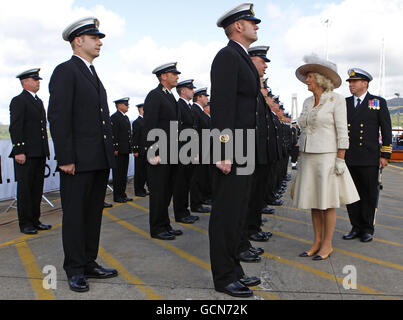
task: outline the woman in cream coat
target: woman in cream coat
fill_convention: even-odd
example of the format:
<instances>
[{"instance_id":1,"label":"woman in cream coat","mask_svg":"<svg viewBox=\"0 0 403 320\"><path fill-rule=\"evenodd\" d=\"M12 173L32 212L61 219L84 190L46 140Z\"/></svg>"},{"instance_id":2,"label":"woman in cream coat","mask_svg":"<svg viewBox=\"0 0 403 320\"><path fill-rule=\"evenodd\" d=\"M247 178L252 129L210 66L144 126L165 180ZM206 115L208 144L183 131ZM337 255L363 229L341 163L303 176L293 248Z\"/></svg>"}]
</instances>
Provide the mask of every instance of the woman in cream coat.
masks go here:
<instances>
[{"instance_id":1,"label":"woman in cream coat","mask_svg":"<svg viewBox=\"0 0 403 320\"><path fill-rule=\"evenodd\" d=\"M301 156L300 166L292 193L294 206L301 209L311 209L314 232L314 242L311 248L300 255L302 257L310 257L314 256L313 260L325 260L333 253L332 240L336 222L336 209L345 204L353 203L359 200L359 196L349 172L344 161L345 153L349 146L349 141L347 125L347 111L345 98L332 90L341 86L342 80L338 74L336 65L328 61L324 61L313 55L305 58L306 64L297 69L296 74L298 79L307 85L313 96L304 101L303 110L298 120L302 131L299 142L299 148Z\"/></svg>"}]
</instances>

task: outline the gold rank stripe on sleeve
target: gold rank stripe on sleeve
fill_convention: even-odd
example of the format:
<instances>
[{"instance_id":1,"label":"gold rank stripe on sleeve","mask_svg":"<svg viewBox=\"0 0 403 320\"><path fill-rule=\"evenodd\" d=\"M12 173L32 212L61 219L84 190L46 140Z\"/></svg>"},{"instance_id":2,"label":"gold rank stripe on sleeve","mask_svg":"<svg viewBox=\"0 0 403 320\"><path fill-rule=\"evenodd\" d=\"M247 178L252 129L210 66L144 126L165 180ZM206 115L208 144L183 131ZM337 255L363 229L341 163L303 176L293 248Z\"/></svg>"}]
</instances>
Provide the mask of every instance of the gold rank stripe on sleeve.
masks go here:
<instances>
[{"instance_id":1,"label":"gold rank stripe on sleeve","mask_svg":"<svg viewBox=\"0 0 403 320\"><path fill-rule=\"evenodd\" d=\"M384 153L392 153L393 149L393 147L391 146L384 146L381 148L381 152Z\"/></svg>"}]
</instances>

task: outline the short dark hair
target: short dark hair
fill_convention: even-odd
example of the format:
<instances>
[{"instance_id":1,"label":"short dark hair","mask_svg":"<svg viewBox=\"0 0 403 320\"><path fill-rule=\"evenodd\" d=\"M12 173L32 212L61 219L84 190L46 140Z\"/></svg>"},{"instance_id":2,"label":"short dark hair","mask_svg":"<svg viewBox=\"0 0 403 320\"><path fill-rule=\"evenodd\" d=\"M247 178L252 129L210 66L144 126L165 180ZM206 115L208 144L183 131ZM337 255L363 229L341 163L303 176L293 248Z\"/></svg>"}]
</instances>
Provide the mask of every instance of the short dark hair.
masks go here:
<instances>
[{"instance_id":1,"label":"short dark hair","mask_svg":"<svg viewBox=\"0 0 403 320\"><path fill-rule=\"evenodd\" d=\"M232 25L227 26L224 30L227 37L227 38L231 38L229 37L233 34L234 30L234 24L230 24Z\"/></svg>"}]
</instances>

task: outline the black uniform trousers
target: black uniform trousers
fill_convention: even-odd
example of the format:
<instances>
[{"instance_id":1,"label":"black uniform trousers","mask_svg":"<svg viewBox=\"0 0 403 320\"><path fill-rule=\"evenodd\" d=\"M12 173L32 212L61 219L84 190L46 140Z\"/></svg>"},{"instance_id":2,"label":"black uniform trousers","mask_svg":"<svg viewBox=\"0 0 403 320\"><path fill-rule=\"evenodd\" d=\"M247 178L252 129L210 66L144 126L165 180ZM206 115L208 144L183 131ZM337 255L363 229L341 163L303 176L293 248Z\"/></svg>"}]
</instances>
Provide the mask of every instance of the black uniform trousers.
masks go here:
<instances>
[{"instance_id":1,"label":"black uniform trousers","mask_svg":"<svg viewBox=\"0 0 403 320\"><path fill-rule=\"evenodd\" d=\"M190 200L191 208L196 208L201 206L205 200L210 199L211 195L211 190L209 191L209 180L211 176L209 171L210 165L198 164L194 165L193 176L192 174L190 189Z\"/></svg>"},{"instance_id":2,"label":"black uniform trousers","mask_svg":"<svg viewBox=\"0 0 403 320\"><path fill-rule=\"evenodd\" d=\"M164 232L173 230L170 223L168 208L173 194L174 176L176 173L177 165L164 164L155 166L147 163L147 174L150 194L149 201L149 208L150 212L149 216L150 226L150 232L151 236Z\"/></svg>"},{"instance_id":3,"label":"black uniform trousers","mask_svg":"<svg viewBox=\"0 0 403 320\"><path fill-rule=\"evenodd\" d=\"M190 215L190 213L188 209L189 205L189 193L190 193L192 177L194 173L195 166L192 164L183 165L185 164L178 164L177 167L174 182L173 197L173 201L175 220L181 219Z\"/></svg>"},{"instance_id":4,"label":"black uniform trousers","mask_svg":"<svg viewBox=\"0 0 403 320\"><path fill-rule=\"evenodd\" d=\"M261 227L262 221L262 210L264 203L265 187L267 183L268 171L269 168L268 165L258 164L255 169L255 173L253 175L251 193L248 209L247 219L239 249L239 254L247 250L252 247L252 246L249 240L249 236L258 232L262 231Z\"/></svg>"},{"instance_id":5,"label":"black uniform trousers","mask_svg":"<svg viewBox=\"0 0 403 320\"><path fill-rule=\"evenodd\" d=\"M17 207L20 231L27 227L33 227L39 225L40 211L40 206L42 198L44 182L44 177L46 161L46 157L34 158L27 157L24 165L19 164L14 160L15 177L17 184Z\"/></svg>"},{"instance_id":6,"label":"black uniform trousers","mask_svg":"<svg viewBox=\"0 0 403 320\"><path fill-rule=\"evenodd\" d=\"M139 154L139 156L135 158L135 162L134 183L134 190L136 195L141 193L145 193L146 192L145 187L146 182L147 184L147 159L146 154L142 155L143 154Z\"/></svg>"},{"instance_id":7,"label":"black uniform trousers","mask_svg":"<svg viewBox=\"0 0 403 320\"><path fill-rule=\"evenodd\" d=\"M248 207L253 180L253 175L236 175L236 167L234 164L231 171L228 175L224 175L219 169L214 168L213 175L213 204L209 224L210 254L211 266L215 288L222 289L231 283L239 280L244 276L244 272L240 263L238 252L245 226L248 211Z\"/></svg>"},{"instance_id":8,"label":"black uniform trousers","mask_svg":"<svg viewBox=\"0 0 403 320\"><path fill-rule=\"evenodd\" d=\"M77 173L73 176L62 172L60 174L60 190L63 213L62 230L63 247L65 255L64 268L68 277L80 274L84 274L85 270L97 267L96 260L98 253L102 215L107 183L109 175L109 169L81 173Z\"/></svg>"},{"instance_id":9,"label":"black uniform trousers","mask_svg":"<svg viewBox=\"0 0 403 320\"><path fill-rule=\"evenodd\" d=\"M359 233L368 233L372 235L374 234L374 220L378 195L378 183L379 166L348 166L351 175L360 197L360 201L347 205L348 214L353 228L352 230Z\"/></svg>"},{"instance_id":10,"label":"black uniform trousers","mask_svg":"<svg viewBox=\"0 0 403 320\"><path fill-rule=\"evenodd\" d=\"M297 146L293 146L290 155L291 153L291 162L293 163L297 163L298 159L299 151L299 147Z\"/></svg>"},{"instance_id":11,"label":"black uniform trousers","mask_svg":"<svg viewBox=\"0 0 403 320\"><path fill-rule=\"evenodd\" d=\"M279 173L279 167L280 161L276 161L270 162L267 166L267 173L265 177L267 177L266 182L264 198L264 203L269 203L274 201L275 199L274 195L276 194L278 190L279 178L280 174Z\"/></svg>"},{"instance_id":12,"label":"black uniform trousers","mask_svg":"<svg viewBox=\"0 0 403 320\"><path fill-rule=\"evenodd\" d=\"M113 190L114 190L113 194L114 200L125 199L127 196L126 192L127 180L128 169L129 161L129 154L122 154L120 153L116 156L115 157L117 166L115 167L117 168L112 169L113 177Z\"/></svg>"}]
</instances>

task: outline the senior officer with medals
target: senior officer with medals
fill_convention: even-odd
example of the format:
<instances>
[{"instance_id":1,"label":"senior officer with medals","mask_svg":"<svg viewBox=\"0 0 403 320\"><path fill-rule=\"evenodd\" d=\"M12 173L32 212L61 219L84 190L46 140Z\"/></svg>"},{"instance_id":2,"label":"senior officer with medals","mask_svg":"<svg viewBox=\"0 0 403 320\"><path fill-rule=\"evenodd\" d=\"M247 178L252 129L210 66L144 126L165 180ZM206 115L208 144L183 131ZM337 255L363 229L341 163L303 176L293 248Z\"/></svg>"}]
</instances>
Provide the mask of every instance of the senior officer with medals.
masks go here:
<instances>
[{"instance_id":1,"label":"senior officer with medals","mask_svg":"<svg viewBox=\"0 0 403 320\"><path fill-rule=\"evenodd\" d=\"M126 114L129 108L129 102L130 98L127 97L114 101L117 110L111 117L112 130L113 134L114 152L116 160L116 167L113 171L113 197L115 202L121 203L125 203L128 201L132 201L133 199L127 197L126 191L128 167L129 165L129 155L132 151L131 130L131 124L129 119Z\"/></svg>"},{"instance_id":2,"label":"senior officer with medals","mask_svg":"<svg viewBox=\"0 0 403 320\"><path fill-rule=\"evenodd\" d=\"M146 145L146 137L144 131L144 117L143 119L144 111L144 102L136 106L138 109L139 115L137 119L132 123L132 134L133 152L135 159L134 186L134 192L137 197L146 197L150 193L145 189L145 185L147 182L147 168Z\"/></svg>"},{"instance_id":3,"label":"senior officer with medals","mask_svg":"<svg viewBox=\"0 0 403 320\"><path fill-rule=\"evenodd\" d=\"M213 154L213 158L215 166L213 176L213 205L209 225L210 257L215 290L235 297L248 297L253 295L253 291L247 287L260 284L260 278L246 276L240 262L238 251L246 220L253 178L253 174L239 174L240 164L235 161L235 157L226 155L225 148L226 144L230 142L231 136L222 132L229 131L235 136L235 129L242 129L243 136L240 141L234 138L233 146L240 145L246 148L246 129L256 129L256 107L260 84L259 75L247 52L250 45L257 40L257 24L262 21L255 17L253 10L253 4L242 4L229 11L220 18L217 23L218 27L222 27L230 41L226 47L219 51L213 62L211 72L211 108L212 130L217 129L222 133L220 137L215 137L221 144L221 153L218 157Z\"/></svg>"},{"instance_id":4,"label":"senior officer with medals","mask_svg":"<svg viewBox=\"0 0 403 320\"><path fill-rule=\"evenodd\" d=\"M180 236L184 233L180 230L175 230L171 227L168 210L172 196L175 172L177 168L177 162L170 159L171 155L170 148L172 143L176 143L176 137L171 137L171 126L177 124L180 117L180 110L178 107L177 102L171 90L177 86L179 72L177 69L177 62L162 65L153 70L153 74L159 79L159 85L148 94L145 100L144 107L144 121L148 164L147 165L147 175L150 194L149 206L150 210L149 218L151 237L163 240L174 240L176 236ZM164 133L166 138L166 142L151 140L150 133L153 129L158 129L160 133ZM172 154L173 160L178 154Z\"/></svg>"},{"instance_id":5,"label":"senior officer with medals","mask_svg":"<svg viewBox=\"0 0 403 320\"><path fill-rule=\"evenodd\" d=\"M17 76L20 81L24 91L19 95L13 98L10 104L10 123L9 130L13 148L9 157L14 159L15 179L17 182L17 208L20 231L25 234L35 234L40 230L49 230L52 226L43 224L39 221L40 215L40 206L43 192L44 178L46 159L49 155L48 139L46 125L46 113L42 101L36 94L40 88L40 83L39 68L25 71Z\"/></svg>"},{"instance_id":6,"label":"senior officer with medals","mask_svg":"<svg viewBox=\"0 0 403 320\"><path fill-rule=\"evenodd\" d=\"M392 133L390 116L386 101L384 98L372 95L368 91L369 84L373 79L369 73L359 68L354 68L349 70L349 80L349 88L353 96L346 98L347 106L348 126L350 142L350 147L346 154L346 163L360 196L360 201L347 206L352 229L350 233L344 235L342 239L349 240L360 237L362 242L370 242L373 238L376 207L378 192L378 179L379 169L386 167L391 156L392 150ZM381 131L382 137L382 148L379 147L379 131Z\"/></svg>"},{"instance_id":7,"label":"senior officer with medals","mask_svg":"<svg viewBox=\"0 0 403 320\"><path fill-rule=\"evenodd\" d=\"M189 193L191 198L193 198L194 194L190 192L190 184L194 169L194 165L195 159L192 159L192 163L182 163L181 160L177 166L174 182L173 197L173 201L175 221L186 224L192 224L197 221L200 217L191 215L189 209ZM192 114L191 107L195 88L193 84L194 79L182 81L175 87L179 96L178 107L180 110L180 119L179 117L180 128L179 135L183 130L190 129L195 129L195 122ZM192 137L187 137L187 141L179 141L179 149L188 143ZM190 152L186 156L190 156Z\"/></svg>"},{"instance_id":8,"label":"senior officer with medals","mask_svg":"<svg viewBox=\"0 0 403 320\"><path fill-rule=\"evenodd\" d=\"M71 44L74 54L71 59L57 66L54 71L49 84L50 97L48 114L58 167L60 171L60 190L63 213L62 230L62 238L65 257L63 266L68 278L68 282L71 290L80 292L89 291L88 278L108 278L117 276L117 271L113 269L105 269L96 263L98 252L103 206L110 168L114 167L115 161L113 151L112 129L110 119L106 92L92 64L93 60L99 56L102 44L101 39L106 36L98 30L99 22L95 17L81 19L67 27L63 33L63 39Z\"/></svg>"}]
</instances>

